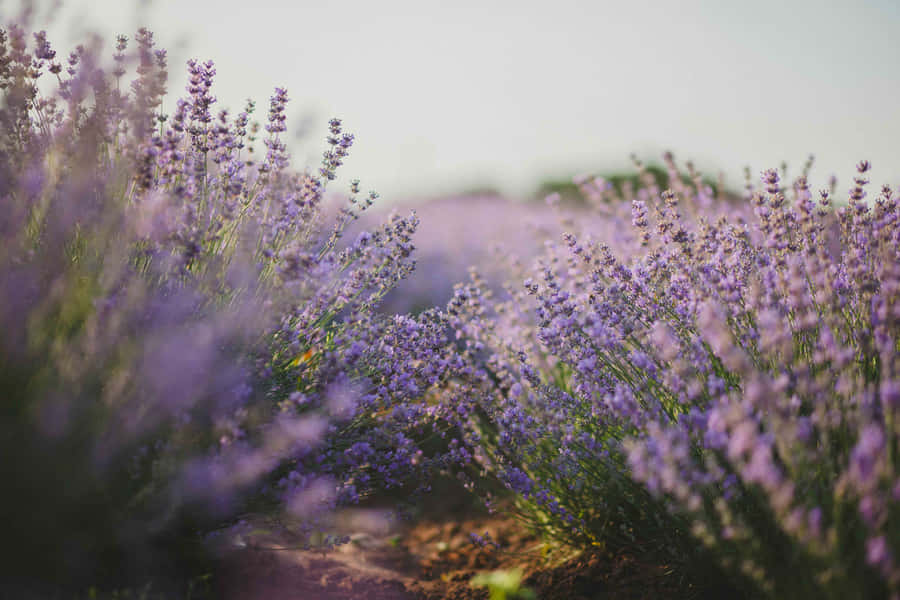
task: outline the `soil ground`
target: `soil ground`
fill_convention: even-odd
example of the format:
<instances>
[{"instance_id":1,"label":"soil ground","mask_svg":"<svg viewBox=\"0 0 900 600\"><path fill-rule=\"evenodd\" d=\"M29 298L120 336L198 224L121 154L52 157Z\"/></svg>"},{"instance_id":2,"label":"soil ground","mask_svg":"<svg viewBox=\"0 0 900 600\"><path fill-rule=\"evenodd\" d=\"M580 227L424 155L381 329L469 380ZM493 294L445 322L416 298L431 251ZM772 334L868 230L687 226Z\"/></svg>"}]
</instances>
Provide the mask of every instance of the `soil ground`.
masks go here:
<instances>
[{"instance_id":1,"label":"soil ground","mask_svg":"<svg viewBox=\"0 0 900 600\"><path fill-rule=\"evenodd\" d=\"M327 553L294 550L276 543L264 549L245 548L230 555L222 572L217 578L220 587L216 596L230 600L347 600L360 598L376 600L455 600L488 599L488 591L471 587L470 581L475 574L502 569L522 568L525 575L524 584L543 600L618 599L675 599L693 595L691 590L680 586L665 566L644 564L631 557L608 557L580 554L559 547L551 551L510 517L483 515L466 518L450 513L445 520L435 514L412 523L389 526L370 512L357 511L344 514L341 523L342 530L351 532L351 542ZM473 545L470 532L487 533L500 544L500 550Z\"/></svg>"}]
</instances>

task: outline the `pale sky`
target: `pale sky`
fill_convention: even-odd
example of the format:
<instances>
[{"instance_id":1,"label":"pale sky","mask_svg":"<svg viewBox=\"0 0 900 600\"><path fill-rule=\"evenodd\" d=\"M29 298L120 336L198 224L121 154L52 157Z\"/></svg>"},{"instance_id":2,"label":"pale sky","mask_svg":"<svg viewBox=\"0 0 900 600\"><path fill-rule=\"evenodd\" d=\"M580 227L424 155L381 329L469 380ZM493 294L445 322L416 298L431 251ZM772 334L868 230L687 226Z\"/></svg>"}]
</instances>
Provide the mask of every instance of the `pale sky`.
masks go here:
<instances>
[{"instance_id":1,"label":"pale sky","mask_svg":"<svg viewBox=\"0 0 900 600\"><path fill-rule=\"evenodd\" d=\"M863 157L874 162L873 182L900 181L900 0L782 1L518 1L346 0L277 2L272 0L174 1L79 0L66 2L50 32L56 48L63 55L77 30L89 28L108 34L111 55L115 32L133 33L141 23L153 30L160 45L170 49L170 93L184 90L184 62L189 56L216 61L218 106L239 110L247 96L257 99L262 119L274 85L289 90L289 130L300 128L308 115L308 137L293 144L296 166L318 161L329 116L339 116L358 139L342 172L344 181L360 177L363 189L376 188L386 200L425 197L488 183L514 195L528 192L542 179L625 166L632 151L647 161L656 161L663 150L671 149L680 160L692 159L709 176L723 169L732 187L740 187L744 164L757 172L787 160L796 174L810 151L818 157L812 183L819 188L833 171L847 188L854 164ZM0 0L0 14L9 15L16 0Z\"/></svg>"}]
</instances>

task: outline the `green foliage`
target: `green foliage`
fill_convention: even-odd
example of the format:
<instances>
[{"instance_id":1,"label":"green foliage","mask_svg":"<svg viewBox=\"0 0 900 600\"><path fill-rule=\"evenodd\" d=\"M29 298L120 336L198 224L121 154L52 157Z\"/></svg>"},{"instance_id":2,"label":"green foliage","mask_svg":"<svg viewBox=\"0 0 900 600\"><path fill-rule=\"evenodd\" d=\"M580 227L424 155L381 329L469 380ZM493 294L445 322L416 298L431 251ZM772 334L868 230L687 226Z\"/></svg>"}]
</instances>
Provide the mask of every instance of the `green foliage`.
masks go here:
<instances>
[{"instance_id":1,"label":"green foliage","mask_svg":"<svg viewBox=\"0 0 900 600\"><path fill-rule=\"evenodd\" d=\"M523 571L519 568L500 570L479 574L471 579L470 586L477 588L488 588L490 600L537 600L537 595L531 589L523 585Z\"/></svg>"}]
</instances>

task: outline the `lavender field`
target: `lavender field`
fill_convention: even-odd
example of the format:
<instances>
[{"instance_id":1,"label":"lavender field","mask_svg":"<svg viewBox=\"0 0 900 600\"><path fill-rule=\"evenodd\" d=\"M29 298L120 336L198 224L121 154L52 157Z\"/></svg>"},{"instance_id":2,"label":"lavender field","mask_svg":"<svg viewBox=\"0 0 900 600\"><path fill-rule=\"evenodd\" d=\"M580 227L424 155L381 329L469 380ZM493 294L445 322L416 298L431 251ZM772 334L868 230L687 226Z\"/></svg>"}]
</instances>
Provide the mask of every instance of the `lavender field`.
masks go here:
<instances>
[{"instance_id":1,"label":"lavender field","mask_svg":"<svg viewBox=\"0 0 900 600\"><path fill-rule=\"evenodd\" d=\"M340 118L330 118L319 164L303 165L291 153L290 92L281 86L233 111L215 98L220 75L213 59L174 64L149 29L63 48L27 12L0 28L0 532L0 598L259 599L769 598L900 599L900 199L894 166L861 159L839 178L813 179L814 162L747 171L745 181L729 184L672 153L633 157L628 169L583 174L530 200L489 193L447 194L426 202L385 198L341 177L360 142ZM187 70L187 89L171 88L172 73Z\"/></svg>"}]
</instances>

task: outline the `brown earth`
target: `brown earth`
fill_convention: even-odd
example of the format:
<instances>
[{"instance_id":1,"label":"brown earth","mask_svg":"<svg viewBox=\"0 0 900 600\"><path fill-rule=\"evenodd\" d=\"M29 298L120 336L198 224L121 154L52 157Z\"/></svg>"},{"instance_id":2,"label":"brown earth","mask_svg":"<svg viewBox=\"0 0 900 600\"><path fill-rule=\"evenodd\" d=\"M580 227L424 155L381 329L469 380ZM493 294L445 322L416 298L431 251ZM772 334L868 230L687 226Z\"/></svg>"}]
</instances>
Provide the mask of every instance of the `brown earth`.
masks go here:
<instances>
[{"instance_id":1,"label":"brown earth","mask_svg":"<svg viewBox=\"0 0 900 600\"><path fill-rule=\"evenodd\" d=\"M264 549L250 547L231 553L218 577L218 596L227 600L347 600L360 598L376 600L468 600L489 598L486 590L473 588L469 582L476 574L501 569L522 568L525 584L542 600L619 599L675 599L693 595L664 566L645 564L631 557L607 557L577 553L567 548L550 548L528 533L512 518L486 515L466 519L449 513L447 521L434 517L409 524L391 526L364 510L343 515L341 526L345 531L354 531L351 542L327 553L295 550L269 539ZM501 549L479 547L472 543L469 532L489 533Z\"/></svg>"}]
</instances>

